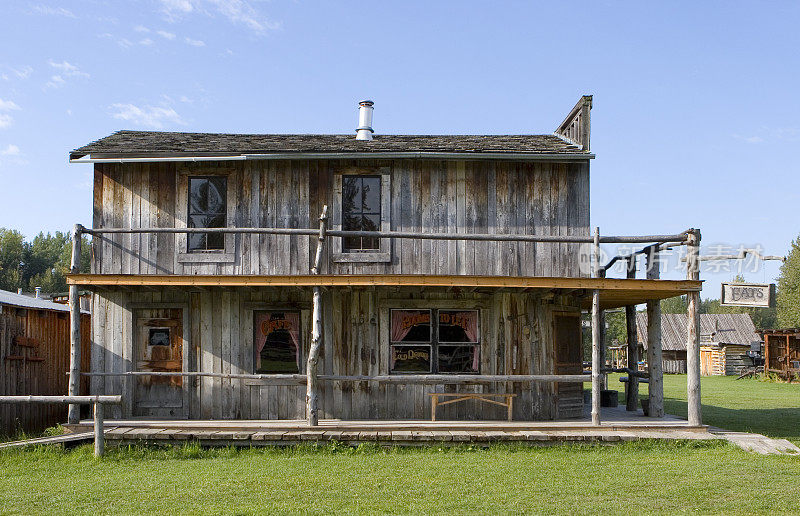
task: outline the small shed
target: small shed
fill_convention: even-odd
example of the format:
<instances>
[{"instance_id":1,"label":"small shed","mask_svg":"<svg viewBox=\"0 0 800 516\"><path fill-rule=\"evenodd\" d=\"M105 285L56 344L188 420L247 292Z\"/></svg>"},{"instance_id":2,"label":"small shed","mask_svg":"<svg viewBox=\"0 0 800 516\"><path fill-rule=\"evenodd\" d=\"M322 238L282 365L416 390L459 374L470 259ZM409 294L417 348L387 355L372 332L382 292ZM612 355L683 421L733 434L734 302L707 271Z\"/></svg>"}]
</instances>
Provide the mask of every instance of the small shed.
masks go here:
<instances>
[{"instance_id":1,"label":"small shed","mask_svg":"<svg viewBox=\"0 0 800 516\"><path fill-rule=\"evenodd\" d=\"M52 301L0 290L0 395L65 395L67 391L70 351L70 331L69 306ZM17 431L36 432L65 421L65 409L63 405L21 404L0 404L0 435L12 435ZM82 368L90 365L90 312L83 309L81 318ZM88 379L83 379L82 392L88 394Z\"/></svg>"},{"instance_id":2,"label":"small shed","mask_svg":"<svg viewBox=\"0 0 800 516\"><path fill-rule=\"evenodd\" d=\"M701 356L701 374L706 376L715 375L737 375L742 369L754 365L749 351L758 349L760 340L749 314L700 314ZM686 373L687 315L683 314L662 314L661 321L663 356L663 368L665 373ZM640 345L647 350L647 334L646 330L647 314L640 311L637 315L637 327Z\"/></svg>"},{"instance_id":3,"label":"small shed","mask_svg":"<svg viewBox=\"0 0 800 516\"><path fill-rule=\"evenodd\" d=\"M793 376L800 376L800 328L786 329L764 330L760 332L763 337L763 352L765 364L765 372L770 372L779 374L791 380Z\"/></svg>"}]
</instances>

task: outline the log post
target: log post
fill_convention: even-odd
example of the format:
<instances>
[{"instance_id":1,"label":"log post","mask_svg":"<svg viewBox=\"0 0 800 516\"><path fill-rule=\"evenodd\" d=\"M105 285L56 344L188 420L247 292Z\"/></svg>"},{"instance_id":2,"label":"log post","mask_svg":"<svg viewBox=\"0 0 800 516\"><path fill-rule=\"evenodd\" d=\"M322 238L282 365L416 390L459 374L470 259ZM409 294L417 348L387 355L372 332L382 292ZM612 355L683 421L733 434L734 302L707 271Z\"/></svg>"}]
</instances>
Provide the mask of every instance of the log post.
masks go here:
<instances>
[{"instance_id":1,"label":"log post","mask_svg":"<svg viewBox=\"0 0 800 516\"><path fill-rule=\"evenodd\" d=\"M99 457L103 455L104 451L104 407L102 402L96 401L93 405L94 435L94 453L95 457Z\"/></svg>"},{"instance_id":2,"label":"log post","mask_svg":"<svg viewBox=\"0 0 800 516\"><path fill-rule=\"evenodd\" d=\"M313 427L318 426L318 381L317 368L322 340L322 321L321 288L316 285L313 290L311 343L307 363L307 386L306 409L308 425ZM327 216L327 205L325 205L320 216L320 227L314 265L312 269L312 274L319 274L326 234Z\"/></svg>"},{"instance_id":3,"label":"log post","mask_svg":"<svg viewBox=\"0 0 800 516\"><path fill-rule=\"evenodd\" d=\"M81 316L79 290L78 285L69 285L70 327L70 365L68 385L68 396L76 396L80 394L81 331ZM83 228L79 223L73 227L70 273L75 274L80 273L81 249L82 232ZM74 425L80 422L80 406L72 403L68 408L67 422Z\"/></svg>"},{"instance_id":4,"label":"log post","mask_svg":"<svg viewBox=\"0 0 800 516\"><path fill-rule=\"evenodd\" d=\"M698 426L702 424L701 409L700 364L700 335L699 292L695 291L687 293L688 302L687 311L687 383L688 421L691 426ZM699 230L693 228L688 235L687 252L687 279L696 281L700 279L699 260L699 248L701 236Z\"/></svg>"},{"instance_id":5,"label":"log post","mask_svg":"<svg viewBox=\"0 0 800 516\"><path fill-rule=\"evenodd\" d=\"M649 300L647 304L647 322L648 344L647 355L649 379L649 417L664 417L663 400L663 363L661 329L661 312L659 300ZM647 267L646 278L652 280L660 279L660 263L657 246L652 246L648 249L647 258Z\"/></svg>"},{"instance_id":6,"label":"log post","mask_svg":"<svg viewBox=\"0 0 800 516\"><path fill-rule=\"evenodd\" d=\"M592 425L599 426L600 420L601 361L600 348L600 291L596 289L592 291L591 329L592 343L592 372L591 370L592 381L591 413ZM596 228L592 253L593 263L593 271L596 278L598 276L599 268L599 254L600 250L599 243L599 228Z\"/></svg>"},{"instance_id":7,"label":"log post","mask_svg":"<svg viewBox=\"0 0 800 516\"><path fill-rule=\"evenodd\" d=\"M629 305L625 307L627 343L627 368L633 371L638 371L638 339L636 321L636 309L635 305ZM629 380L626 384L626 410L630 411L634 411L638 410L638 378L634 375L629 375ZM636 273L636 261L635 256L631 256L627 261L627 279L635 279Z\"/></svg>"},{"instance_id":8,"label":"log post","mask_svg":"<svg viewBox=\"0 0 800 516\"><path fill-rule=\"evenodd\" d=\"M607 366L608 359L607 346L607 334L606 315L605 310L600 309L599 314L599 337L601 372L601 390L608 390L608 373L602 372ZM606 272L604 268L599 268L597 276L602 278L606 278Z\"/></svg>"}]
</instances>

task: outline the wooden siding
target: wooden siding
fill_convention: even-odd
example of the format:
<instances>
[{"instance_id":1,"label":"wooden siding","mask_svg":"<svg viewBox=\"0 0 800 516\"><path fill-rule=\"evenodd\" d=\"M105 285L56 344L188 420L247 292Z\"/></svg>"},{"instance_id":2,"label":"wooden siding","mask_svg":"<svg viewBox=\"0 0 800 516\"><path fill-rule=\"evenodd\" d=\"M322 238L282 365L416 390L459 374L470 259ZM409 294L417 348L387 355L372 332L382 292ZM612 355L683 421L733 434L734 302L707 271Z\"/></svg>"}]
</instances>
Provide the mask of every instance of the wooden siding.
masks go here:
<instances>
[{"instance_id":1,"label":"wooden siding","mask_svg":"<svg viewBox=\"0 0 800 516\"><path fill-rule=\"evenodd\" d=\"M471 293L421 292L416 289L329 289L323 296L324 341L320 361L319 374L350 375L388 374L388 309L408 307L457 308L473 307L481 309L481 373L486 374L552 374L554 370L553 311L577 310L575 299L557 296L556 303L532 293L499 293L490 295ZM307 353L310 331L310 294L307 289L210 289L203 291L172 289L143 292L112 292L95 294L92 372L120 372L132 370L133 340L131 329L134 309L150 306L184 307L188 312L186 327L188 370L220 373L253 374L253 310L300 310L302 349ZM479 386L409 385L363 382L323 382L320 398L320 418L359 419L429 419L430 408L429 392L516 392L513 417L518 420L551 419L564 412L558 405L573 408L583 403L580 391L558 399L550 383L501 383ZM207 419L301 419L305 417L305 384L268 385L262 380L201 377L189 380L189 417ZM504 409L469 402L441 407L438 419L504 419ZM92 393L122 394L129 400L133 377L97 376L92 378ZM133 409L129 402L121 409L114 407L112 417L131 416Z\"/></svg>"},{"instance_id":2,"label":"wooden siding","mask_svg":"<svg viewBox=\"0 0 800 516\"><path fill-rule=\"evenodd\" d=\"M315 227L323 204L333 205L335 174L356 169L370 174L389 167L391 178L391 230L428 232L589 235L589 186L588 163L447 161L413 160L351 161L322 160L316 161L256 161L212 163L95 164L93 227L185 227L185 192L179 192L179 174L228 173L229 205L236 227ZM173 234L119 234L93 238L92 272L107 274L308 274L316 244L313 238L279 235L236 235L233 263L185 263L180 260L180 237ZM394 240L389 263L335 263L329 260L331 245L327 247L321 272L336 274L455 274L547 276L580 276L577 256L578 244L503 242Z\"/></svg>"},{"instance_id":3,"label":"wooden siding","mask_svg":"<svg viewBox=\"0 0 800 516\"><path fill-rule=\"evenodd\" d=\"M0 315L0 395L66 395L69 365L70 343L69 312L19 308L5 304ZM36 432L66 421L66 407L62 405L30 404L0 404L0 435L11 435L18 430ZM81 317L82 369L88 370L90 363L90 316L84 313ZM81 383L82 394L88 393L88 380Z\"/></svg>"}]
</instances>

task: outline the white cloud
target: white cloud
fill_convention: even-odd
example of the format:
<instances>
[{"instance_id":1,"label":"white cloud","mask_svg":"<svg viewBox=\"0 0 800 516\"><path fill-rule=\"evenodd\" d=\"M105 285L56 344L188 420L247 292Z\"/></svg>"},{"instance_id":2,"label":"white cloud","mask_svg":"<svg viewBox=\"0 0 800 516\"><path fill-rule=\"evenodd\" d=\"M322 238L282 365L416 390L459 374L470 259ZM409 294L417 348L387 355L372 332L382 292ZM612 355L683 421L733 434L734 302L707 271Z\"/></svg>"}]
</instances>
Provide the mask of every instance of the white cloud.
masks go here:
<instances>
[{"instance_id":1,"label":"white cloud","mask_svg":"<svg viewBox=\"0 0 800 516\"><path fill-rule=\"evenodd\" d=\"M62 16L70 18L77 18L75 14L69 10L62 7L53 7L41 5L36 5L32 7L34 12L45 15L49 15Z\"/></svg>"},{"instance_id":2,"label":"white cloud","mask_svg":"<svg viewBox=\"0 0 800 516\"><path fill-rule=\"evenodd\" d=\"M29 78L33 71L33 68L29 66L25 66L20 69L16 69L12 68L11 71L17 78L21 79L25 79Z\"/></svg>"},{"instance_id":3,"label":"white cloud","mask_svg":"<svg viewBox=\"0 0 800 516\"><path fill-rule=\"evenodd\" d=\"M58 72L51 76L50 80L45 85L44 90L60 88L65 85L68 79L87 79L91 76L87 73L82 71L76 66L66 61L56 62L51 59L47 63Z\"/></svg>"},{"instance_id":4,"label":"white cloud","mask_svg":"<svg viewBox=\"0 0 800 516\"><path fill-rule=\"evenodd\" d=\"M130 48L134 43L126 38L123 38L117 41L117 42L121 47L126 48Z\"/></svg>"},{"instance_id":5,"label":"white cloud","mask_svg":"<svg viewBox=\"0 0 800 516\"><path fill-rule=\"evenodd\" d=\"M21 109L17 104L12 101L8 100L4 100L0 98L0 111L6 111L19 110Z\"/></svg>"},{"instance_id":6,"label":"white cloud","mask_svg":"<svg viewBox=\"0 0 800 516\"><path fill-rule=\"evenodd\" d=\"M168 40L174 40L177 36L173 33L161 30L160 30L156 33L160 36Z\"/></svg>"},{"instance_id":7,"label":"white cloud","mask_svg":"<svg viewBox=\"0 0 800 516\"><path fill-rule=\"evenodd\" d=\"M50 79L45 85L45 89L56 89L62 87L67 82L59 75L53 75Z\"/></svg>"},{"instance_id":8,"label":"white cloud","mask_svg":"<svg viewBox=\"0 0 800 516\"><path fill-rule=\"evenodd\" d=\"M90 74L80 71L78 67L66 61L59 62L55 62L51 59L52 60L48 60L48 64L52 67L60 71L62 76L69 77L76 77L89 78Z\"/></svg>"},{"instance_id":9,"label":"white cloud","mask_svg":"<svg viewBox=\"0 0 800 516\"><path fill-rule=\"evenodd\" d=\"M218 15L222 16L232 23L242 25L257 33L263 33L269 30L276 30L281 27L280 23L271 20L255 9L248 0L156 0L160 3L162 12L166 15L169 20L174 21L179 18L194 13L201 13L212 17Z\"/></svg>"},{"instance_id":10,"label":"white cloud","mask_svg":"<svg viewBox=\"0 0 800 516\"><path fill-rule=\"evenodd\" d=\"M19 147L13 144L8 144L5 149L1 150L0 151L0 155L7 156L17 156L21 155Z\"/></svg>"},{"instance_id":11,"label":"white cloud","mask_svg":"<svg viewBox=\"0 0 800 516\"><path fill-rule=\"evenodd\" d=\"M800 141L800 129L793 127L767 127L765 126L760 128L753 134L749 136L745 136L740 134L733 134L733 138L743 141L749 144L774 143L779 142L793 142Z\"/></svg>"},{"instance_id":12,"label":"white cloud","mask_svg":"<svg viewBox=\"0 0 800 516\"><path fill-rule=\"evenodd\" d=\"M9 114L6 113L9 111L16 111L21 109L17 104L12 101L0 99L0 129L9 127L13 122L13 117Z\"/></svg>"},{"instance_id":13,"label":"white cloud","mask_svg":"<svg viewBox=\"0 0 800 516\"><path fill-rule=\"evenodd\" d=\"M140 46L141 45L146 46L150 46L154 44L154 42L152 39L148 38L145 38L139 41Z\"/></svg>"},{"instance_id":14,"label":"white cloud","mask_svg":"<svg viewBox=\"0 0 800 516\"><path fill-rule=\"evenodd\" d=\"M181 116L171 107L163 106L139 106L128 103L115 103L110 108L115 111L111 114L113 118L131 122L136 125L153 128L162 128L166 125L184 125L185 123Z\"/></svg>"},{"instance_id":15,"label":"white cloud","mask_svg":"<svg viewBox=\"0 0 800 516\"><path fill-rule=\"evenodd\" d=\"M138 25L134 27L134 31L144 33L149 33L150 31L150 29L142 25Z\"/></svg>"},{"instance_id":16,"label":"white cloud","mask_svg":"<svg viewBox=\"0 0 800 516\"><path fill-rule=\"evenodd\" d=\"M186 36L185 41L185 42L190 45L197 47L203 47L205 46L205 42L201 40L197 40L187 37Z\"/></svg>"}]
</instances>

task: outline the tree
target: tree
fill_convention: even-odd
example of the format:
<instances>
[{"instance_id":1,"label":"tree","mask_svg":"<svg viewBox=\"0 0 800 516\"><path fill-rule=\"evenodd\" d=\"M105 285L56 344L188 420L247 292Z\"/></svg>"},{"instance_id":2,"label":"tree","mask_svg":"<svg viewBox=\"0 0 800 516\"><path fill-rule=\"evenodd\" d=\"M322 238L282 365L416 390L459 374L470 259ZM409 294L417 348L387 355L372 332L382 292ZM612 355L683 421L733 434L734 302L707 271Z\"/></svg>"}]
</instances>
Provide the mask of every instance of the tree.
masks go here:
<instances>
[{"instance_id":1,"label":"tree","mask_svg":"<svg viewBox=\"0 0 800 516\"><path fill-rule=\"evenodd\" d=\"M17 231L0 228L0 289L15 291L19 288L29 292L38 286L48 293L62 292L67 289L66 278L71 262L72 241L70 233L56 232L52 234L39 233L31 242L26 242L22 234ZM82 240L82 251L80 268L81 272L88 272L90 261L90 241L83 235Z\"/></svg>"},{"instance_id":2,"label":"tree","mask_svg":"<svg viewBox=\"0 0 800 516\"><path fill-rule=\"evenodd\" d=\"M25 244L23 235L17 231L4 228L0 228L0 289L14 291L21 286L22 278L22 271L24 260Z\"/></svg>"},{"instance_id":3,"label":"tree","mask_svg":"<svg viewBox=\"0 0 800 516\"><path fill-rule=\"evenodd\" d=\"M800 327L800 235L791 244L791 248L786 260L781 267L778 279L777 292L777 322L780 327Z\"/></svg>"},{"instance_id":4,"label":"tree","mask_svg":"<svg viewBox=\"0 0 800 516\"><path fill-rule=\"evenodd\" d=\"M679 296L662 300L660 304L661 306L661 312L666 314L687 313L688 306L688 302L686 296Z\"/></svg>"}]
</instances>

